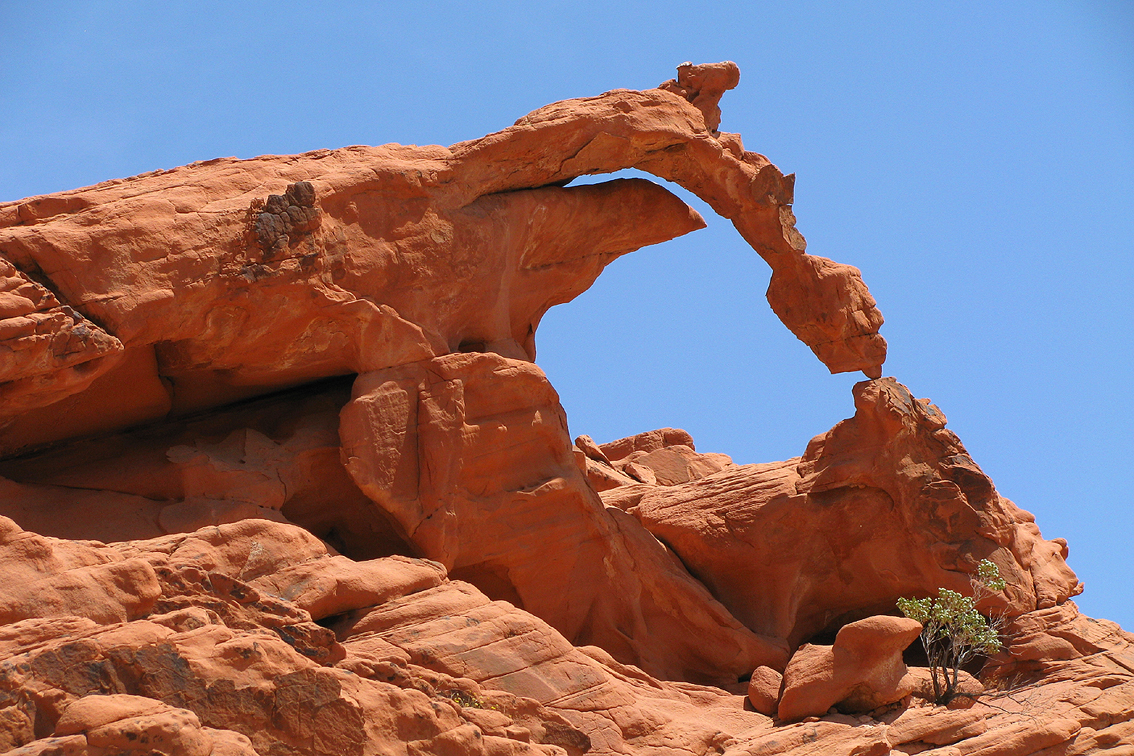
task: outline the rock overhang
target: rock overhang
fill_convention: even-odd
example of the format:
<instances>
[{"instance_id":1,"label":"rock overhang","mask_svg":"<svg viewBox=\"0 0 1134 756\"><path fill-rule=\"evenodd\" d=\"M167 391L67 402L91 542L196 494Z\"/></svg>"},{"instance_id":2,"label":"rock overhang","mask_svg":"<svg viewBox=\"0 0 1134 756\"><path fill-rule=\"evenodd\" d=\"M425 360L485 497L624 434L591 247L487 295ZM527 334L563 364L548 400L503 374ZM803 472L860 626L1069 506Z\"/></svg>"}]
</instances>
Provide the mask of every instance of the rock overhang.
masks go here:
<instances>
[{"instance_id":1,"label":"rock overhang","mask_svg":"<svg viewBox=\"0 0 1134 756\"><path fill-rule=\"evenodd\" d=\"M682 67L677 79L651 91L620 90L537 109L506 130L447 148L391 145L323 150L296 156L217 160L0 206L0 252L9 262L9 322L42 321L30 331L8 328L8 347L26 358L1 374L0 454L185 413L333 375L359 373L472 348L533 360L535 330L545 309L578 296L615 257L701 227L700 216L661 186L641 180L616 180L588 186L561 186L579 176L637 168L685 187L729 220L774 270L767 298L783 321L831 370L879 372L885 353L880 314L856 269L807 254L791 211L792 181L760 154L745 151L738 135L718 132L720 95L739 80L733 64ZM49 296L84 321L77 325L40 315ZM35 304L22 294L36 288Z\"/></svg>"}]
</instances>

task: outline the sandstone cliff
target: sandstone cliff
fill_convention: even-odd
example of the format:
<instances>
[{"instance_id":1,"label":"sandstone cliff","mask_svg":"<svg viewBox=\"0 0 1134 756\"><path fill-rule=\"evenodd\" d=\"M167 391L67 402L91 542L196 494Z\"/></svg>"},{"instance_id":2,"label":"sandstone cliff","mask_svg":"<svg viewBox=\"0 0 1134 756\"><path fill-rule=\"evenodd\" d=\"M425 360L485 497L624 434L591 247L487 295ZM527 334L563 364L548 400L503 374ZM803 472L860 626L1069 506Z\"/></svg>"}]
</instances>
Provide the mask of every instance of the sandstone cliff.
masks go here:
<instances>
[{"instance_id":1,"label":"sandstone cliff","mask_svg":"<svg viewBox=\"0 0 1134 756\"><path fill-rule=\"evenodd\" d=\"M652 91L621 90L540 108L503 131L447 148L391 145L203 163L0 206L0 745L17 753L796 754L1134 754L1134 638L1112 623L1081 617L1070 598L1081 591L1062 541L1044 541L1031 516L1000 495L935 408L883 373L882 317L856 268L807 254L792 211L792 179L720 127L720 97L740 81L735 65L680 66L677 78ZM572 187L573 178L634 167L682 185L727 219L773 270L767 299L779 318L833 372L862 371L852 415L784 462L737 466L725 455L698 452L688 433L666 428L599 445L584 435L572 441L558 396L535 363L535 333L545 311L582 293L614 258L702 227L701 217L667 189L641 178ZM980 607L1007 620L1006 649L970 671L965 696L945 708L931 703L914 649L919 624L895 617L895 599L967 587L982 559L994 562L1009 585Z\"/></svg>"}]
</instances>

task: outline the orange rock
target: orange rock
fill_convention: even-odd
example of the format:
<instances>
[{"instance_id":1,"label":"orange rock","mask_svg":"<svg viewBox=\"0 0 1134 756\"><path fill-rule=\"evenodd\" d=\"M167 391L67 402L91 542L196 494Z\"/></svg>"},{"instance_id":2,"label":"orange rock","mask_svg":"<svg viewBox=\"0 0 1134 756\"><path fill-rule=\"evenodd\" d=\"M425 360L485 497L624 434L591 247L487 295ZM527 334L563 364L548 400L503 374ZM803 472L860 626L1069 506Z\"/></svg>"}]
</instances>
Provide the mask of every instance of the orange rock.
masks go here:
<instances>
[{"instance_id":1,"label":"orange rock","mask_svg":"<svg viewBox=\"0 0 1134 756\"><path fill-rule=\"evenodd\" d=\"M736 753L764 756L830 756L834 754L854 754L858 756L888 756L892 753L885 729L880 727L870 727L825 721L813 721L793 724L776 728L770 732L754 733L737 745Z\"/></svg>"},{"instance_id":2,"label":"orange rock","mask_svg":"<svg viewBox=\"0 0 1134 756\"><path fill-rule=\"evenodd\" d=\"M637 178L576 187L555 186L579 176L636 167L685 186L729 220L773 269L770 302L787 326L832 369L879 372L886 348L877 331L882 319L855 269L807 255L790 209L793 183L760 155L744 150L737 135L715 135L719 97L739 77L734 64L681 67L674 91L613 91L597 97L554 104L529 114L504 131L447 148L386 145L246 160L221 159L0 206L0 233L10 325L0 336L27 360L0 367L0 386L17 401L5 402L0 453L210 406L316 378L382 369L457 351L489 350L514 358L534 359L534 331L546 309L581 294L613 258L701 227L702 218L662 187ZM44 276L79 320L48 314L55 303L25 275L30 270ZM136 390L116 397L111 389L128 375ZM72 395L65 413L46 409ZM47 341L67 359L47 358Z\"/></svg>"},{"instance_id":3,"label":"orange rock","mask_svg":"<svg viewBox=\"0 0 1134 756\"><path fill-rule=\"evenodd\" d=\"M252 587L216 572L207 574L208 595L177 577L202 564L233 569L212 550L192 548L189 542L208 543L209 532L155 542L135 542L127 546L162 566L162 598L157 608L185 598L221 608L219 613L188 629L165 626L171 614L104 626L79 618L27 620L0 628L0 675L17 695L9 717L0 713L0 742L45 753L52 748L102 748L126 754L138 742L165 753L251 752L284 749L293 752L351 752L356 749L404 748L407 741L419 741L424 753L433 753L467 730L459 713L437 703L438 692L422 693L406 677L404 689L357 673L376 674L375 664L404 664L405 653L376 654L373 641L364 643L369 667L353 656L353 673L328 667L336 658L317 659L285 632L301 625L306 612L286 604L275 606ZM297 527L272 523L218 527L234 546L265 543L258 563L243 565L250 574L266 568L287 586L305 574L300 568L312 558L323 564L323 585L337 569L337 601L353 601L342 589L364 575L384 575L385 589L375 585L360 601L384 601L438 579L436 566L419 575L425 563L406 559L388 561L384 572L372 564L347 565L340 559L273 550L273 544L303 542ZM548 728L563 735L572 729L557 714L534 712L503 725L527 731L530 744L512 747L506 734L469 734L493 753L563 753L537 740ZM44 727L55 736L35 740L35 731ZM92 544L88 549L96 554L113 549Z\"/></svg>"},{"instance_id":4,"label":"orange rock","mask_svg":"<svg viewBox=\"0 0 1134 756\"><path fill-rule=\"evenodd\" d=\"M162 503L145 497L116 491L83 489L65 486L21 483L0 477L0 515L16 522L23 528L38 534L74 540L97 540L105 542L150 538L165 533L158 521L164 508Z\"/></svg>"},{"instance_id":5,"label":"orange rock","mask_svg":"<svg viewBox=\"0 0 1134 756\"><path fill-rule=\"evenodd\" d=\"M115 546L78 544L51 557L75 565L120 553L152 562L163 586L157 612L183 598L195 603L182 610L109 626L74 617L30 619L0 627L0 742L19 753L49 753L64 747L83 754L92 733L117 749L128 735L179 739L185 753L205 742L217 753L344 751L413 748L428 754L483 744L484 753L722 753L888 753L884 748L901 745L903 752L951 742L957 753L1082 754L1128 742L1134 701L1134 639L1112 626L1045 609L1016 620L1017 626L1054 629L1092 655L1044 662L1041 680L985 691L967 711L922 707L877 720L839 715L797 725L776 726L764 715L742 709L743 698L716 688L660 681L594 647L574 647L548 624L506 602L492 601L467 583L437 581L438 571L425 563L398 558L354 565L328 552L293 525L250 522ZM270 584L292 595L307 576L312 578L313 606L332 596L348 597L345 603L323 603L323 612L358 605L330 622L341 632L345 658L318 662L274 629L301 624L307 612L267 593ZM343 591L367 574L373 576L372 593ZM255 586L222 576L218 568L252 576ZM877 651L866 631L858 650ZM254 543L264 544L256 560L247 559ZM188 580L194 568L208 590ZM777 676L765 667L752 678ZM223 537L231 549L210 545Z\"/></svg>"},{"instance_id":6,"label":"orange rock","mask_svg":"<svg viewBox=\"0 0 1134 756\"><path fill-rule=\"evenodd\" d=\"M856 416L811 441L800 465L799 491L819 494L855 486L872 486L884 489L908 518L918 517L920 524L937 543L932 545L937 562L947 570L972 571L978 558L991 558L1009 584L1007 612L1016 614L1059 604L1083 589L1065 561L1066 542L1042 540L1033 517L998 495L991 481L969 456L957 436L945 429L946 417L927 400L915 400L906 388L890 378L855 385ZM877 453L862 455L861 449L874 449ZM955 577L952 585L965 589ZM969 544L975 533L978 546ZM947 587L945 579L936 584Z\"/></svg>"},{"instance_id":7,"label":"orange rock","mask_svg":"<svg viewBox=\"0 0 1134 756\"><path fill-rule=\"evenodd\" d=\"M759 664L783 666L787 648L773 639L761 638L740 625L636 521L605 509L578 469L557 395L536 365L493 354L450 354L424 363L359 376L352 401L343 410L341 427L345 464L360 489L396 521L422 554L443 564L453 577L468 580L493 597L508 601L543 618L573 642L599 644L624 662L633 663L661 677L733 682Z\"/></svg>"},{"instance_id":8,"label":"orange rock","mask_svg":"<svg viewBox=\"0 0 1134 756\"><path fill-rule=\"evenodd\" d=\"M619 486L645 482L650 485L675 485L697 479L733 465L731 458L724 454L700 454L696 452L691 436L684 430L666 428L639 434L598 446L587 435L576 438L576 444L585 453L587 460L585 471L592 486L599 493Z\"/></svg>"},{"instance_id":9,"label":"orange rock","mask_svg":"<svg viewBox=\"0 0 1134 756\"><path fill-rule=\"evenodd\" d=\"M888 616L874 616L845 625L836 636L834 645L830 647L806 644L796 651L783 674L783 691L777 709L778 718L785 721L797 720L807 716L825 714L832 705L845 712L865 712L902 699L911 692L903 680L907 670L902 660L902 651L916 639L921 631L921 624L911 619Z\"/></svg>"},{"instance_id":10,"label":"orange rock","mask_svg":"<svg viewBox=\"0 0 1134 756\"><path fill-rule=\"evenodd\" d=\"M680 429L664 428L638 434L606 443L597 448L598 453L602 454L604 459L613 462L626 459L636 452L648 453L675 446L684 446L695 451L694 441L689 433Z\"/></svg>"},{"instance_id":11,"label":"orange rock","mask_svg":"<svg viewBox=\"0 0 1134 756\"><path fill-rule=\"evenodd\" d=\"M1066 743L1076 736L1082 727L1075 721L1064 719L1049 719L1046 721L1020 722L1013 726L989 731L963 742L965 754L979 754L983 756L1013 756L1017 754L1032 754L1048 747Z\"/></svg>"},{"instance_id":12,"label":"orange rock","mask_svg":"<svg viewBox=\"0 0 1134 756\"><path fill-rule=\"evenodd\" d=\"M0 340L6 347L0 358L0 400L7 415L61 399L87 388L93 380L115 365L122 358L123 346L121 342L71 307L62 305L51 291L0 256Z\"/></svg>"},{"instance_id":13,"label":"orange rock","mask_svg":"<svg viewBox=\"0 0 1134 756\"><path fill-rule=\"evenodd\" d=\"M762 666L755 669L749 682L747 697L756 711L769 716L775 716L780 695L783 679L781 673L769 667Z\"/></svg>"},{"instance_id":14,"label":"orange rock","mask_svg":"<svg viewBox=\"0 0 1134 756\"><path fill-rule=\"evenodd\" d=\"M1073 601L1068 601L1057 606L1033 611L1015 618L1004 629L1003 636L1005 644L1005 652L988 661L989 675L1002 679L1058 666L1058 662L1092 656L1110 648L1126 646L1131 642L1130 635L1113 622L1083 617Z\"/></svg>"},{"instance_id":15,"label":"orange rock","mask_svg":"<svg viewBox=\"0 0 1134 756\"><path fill-rule=\"evenodd\" d=\"M597 462L589 457L585 457L584 470L588 483L594 491L600 493L620 486L635 485L643 482L625 472L621 471L608 463Z\"/></svg>"},{"instance_id":16,"label":"orange rock","mask_svg":"<svg viewBox=\"0 0 1134 756\"><path fill-rule=\"evenodd\" d=\"M773 310L798 338L808 344L819 359L834 373L861 370L870 378L881 378L887 343L877 332L884 321L857 268L824 258L804 254L789 257L781 268L774 268L767 296ZM784 227L794 229L794 217L789 209L784 208ZM798 281L808 281L808 287L800 289Z\"/></svg>"},{"instance_id":17,"label":"orange rock","mask_svg":"<svg viewBox=\"0 0 1134 756\"><path fill-rule=\"evenodd\" d=\"M411 663L538 702L566 718L580 733L532 723L532 732L541 742L559 744L574 753L584 732L592 753L616 753L627 746L659 754L684 742L699 752L724 731L766 727L767 718L741 709L740 698L711 688L658 682L634 667L622 665L596 647L575 648L545 623L503 601L490 601L468 584L454 582L395 600L346 620L338 629L348 650L377 636L408 653Z\"/></svg>"},{"instance_id":18,"label":"orange rock","mask_svg":"<svg viewBox=\"0 0 1134 756\"><path fill-rule=\"evenodd\" d=\"M811 441L803 457L783 462L738 466L680 485L607 490L603 495L606 504L624 508L667 545L731 612L755 632L786 638L793 645L872 613L892 612L899 597L934 595L939 587L970 592L968 575L984 557L996 563L1010 585L998 603L983 606L1014 615L1061 603L1082 589L1061 555L1065 544L1042 540L1031 516L1003 498L945 425L945 415L926 401L916 399L892 378L855 385L856 415Z\"/></svg>"},{"instance_id":19,"label":"orange rock","mask_svg":"<svg viewBox=\"0 0 1134 756\"><path fill-rule=\"evenodd\" d=\"M251 583L257 588L288 600L309 613L316 620L358 609L380 605L391 599L440 585L446 577L441 565L423 560L395 557L357 563L340 555L294 565L261 577Z\"/></svg>"},{"instance_id":20,"label":"orange rock","mask_svg":"<svg viewBox=\"0 0 1134 756\"><path fill-rule=\"evenodd\" d=\"M0 206L0 751L21 754L278 754L339 753L623 755L968 753L1049 756L1128 751L1134 724L1134 638L1113 624L1082 617L1068 599L1079 590L1062 540L1045 541L1029 515L998 495L933 406L886 378L855 386L856 413L785 463L737 466L725 455L698 453L687 432L665 428L599 446L583 435L572 445L559 399L534 361L536 328L548 308L576 297L619 255L701 228L702 217L662 187L640 179L567 187L574 177L635 167L683 185L728 219L772 268L768 303L830 370L882 374L882 318L857 269L807 254L792 211L793 180L720 128L720 96L740 81L735 64L682 65L675 80L647 92L620 90L540 108L503 131L447 148L386 145L245 160L223 159ZM981 607L1010 617L1005 652L990 660L958 710L924 706L916 696L857 717L825 707L868 710L918 685L920 669L901 676L902 620L886 616L897 597L963 587L980 558L996 561L1010 587ZM815 712L797 724L776 723L763 712L793 713ZM790 648L838 630L833 648Z\"/></svg>"},{"instance_id":21,"label":"orange rock","mask_svg":"<svg viewBox=\"0 0 1134 756\"><path fill-rule=\"evenodd\" d=\"M933 687L931 670L927 667L910 666L908 670L903 685L909 688L912 694L924 701L935 702L936 698ZM950 707L970 704L974 699L985 691L984 685L975 677L964 669L958 671L956 691L960 695L950 703Z\"/></svg>"},{"instance_id":22,"label":"orange rock","mask_svg":"<svg viewBox=\"0 0 1134 756\"><path fill-rule=\"evenodd\" d=\"M197 716L190 711L174 708L153 699L129 695L92 695L78 699L64 710L55 727L55 737L84 734L87 748L96 752L100 749L116 753L147 753L158 752L171 755L206 756L214 751L213 738L202 728ZM248 753L252 753L251 743L244 738Z\"/></svg>"},{"instance_id":23,"label":"orange rock","mask_svg":"<svg viewBox=\"0 0 1134 756\"><path fill-rule=\"evenodd\" d=\"M922 743L939 746L947 745L982 734L987 731L987 711L970 709L957 711L943 710L937 707L908 708L889 724L888 738L893 745L900 745L910 743Z\"/></svg>"},{"instance_id":24,"label":"orange rock","mask_svg":"<svg viewBox=\"0 0 1134 756\"><path fill-rule=\"evenodd\" d=\"M250 518L292 521L360 560L413 550L389 519L380 515L347 474L340 461L339 409L350 397L350 381L330 381L313 392L291 392L240 405L189 421L63 446L44 454L0 462L0 496L0 516L7 516L36 533L63 538L109 542L137 540Z\"/></svg>"},{"instance_id":25,"label":"orange rock","mask_svg":"<svg viewBox=\"0 0 1134 756\"><path fill-rule=\"evenodd\" d=\"M575 447L582 451L587 458L593 461L610 466L610 460L603 451L594 441L589 435L581 435L576 438L574 442Z\"/></svg>"},{"instance_id":26,"label":"orange rock","mask_svg":"<svg viewBox=\"0 0 1134 756\"><path fill-rule=\"evenodd\" d=\"M151 610L161 591L156 574L148 563L140 559L128 559L98 546L43 537L21 529L11 520L0 516L0 570L6 576L4 592L0 594L0 623L10 623L25 619L72 616L85 617L101 623L123 621L143 616Z\"/></svg>"},{"instance_id":27,"label":"orange rock","mask_svg":"<svg viewBox=\"0 0 1134 756\"><path fill-rule=\"evenodd\" d=\"M728 61L722 63L697 65L687 62L679 66L677 78L663 83L659 88L683 96L701 112L704 118L705 126L710 132L717 133L721 118L719 102L725 91L735 88L739 84L740 76L739 69L735 63Z\"/></svg>"}]
</instances>

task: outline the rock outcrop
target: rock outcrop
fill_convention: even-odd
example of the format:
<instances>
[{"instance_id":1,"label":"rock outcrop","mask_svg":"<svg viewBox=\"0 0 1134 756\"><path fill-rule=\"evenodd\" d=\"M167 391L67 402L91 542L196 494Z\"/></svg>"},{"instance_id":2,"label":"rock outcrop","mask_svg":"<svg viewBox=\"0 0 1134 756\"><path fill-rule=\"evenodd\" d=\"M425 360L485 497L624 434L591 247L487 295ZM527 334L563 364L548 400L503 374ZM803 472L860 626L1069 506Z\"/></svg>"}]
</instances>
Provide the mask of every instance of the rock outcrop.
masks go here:
<instances>
[{"instance_id":1,"label":"rock outcrop","mask_svg":"<svg viewBox=\"0 0 1134 756\"><path fill-rule=\"evenodd\" d=\"M606 504L628 511L678 555L686 567L747 626L795 644L872 614L891 611L900 596L935 594L937 586L968 593L970 576L983 558L993 561L1010 584L997 604L984 607L1013 616L1061 604L1082 589L1064 560L1066 543L1042 540L1032 517L1001 496L946 425L945 415L927 400L917 400L891 377L857 384L854 389L856 415L809 442L804 456L781 462L731 468L678 486L625 485L602 492Z\"/></svg>"},{"instance_id":2,"label":"rock outcrop","mask_svg":"<svg viewBox=\"0 0 1134 756\"><path fill-rule=\"evenodd\" d=\"M1082 589L1065 562L1067 543L1044 540L1030 516L999 495L933 406L880 372L886 354L879 311L855 268L807 254L791 208L793 180L720 128L720 97L740 81L735 64L681 65L677 78L647 92L622 90L540 108L501 132L447 148L383 145L247 160L221 159L0 206L0 750L21 754L612 754L1129 754L1134 733L1134 638L1114 624L1082 617L1069 599ZM787 462L738 466L724 454L700 452L687 432L663 428L603 444L570 434L558 396L535 363L535 330L547 309L578 296L614 258L702 227L703 219L669 191L642 178L570 187L573 178L634 167L680 184L728 219L773 269L767 300L783 321L832 372L862 370L869 379L854 388L855 413ZM950 709L929 702L916 650L901 654L920 628L894 615L896 598L963 589L982 558L997 564L1009 586L980 606L1006 619L1005 650L974 669Z\"/></svg>"},{"instance_id":3,"label":"rock outcrop","mask_svg":"<svg viewBox=\"0 0 1134 756\"><path fill-rule=\"evenodd\" d=\"M320 377L385 369L459 351L493 351L510 358L534 359L534 332L544 311L583 292L612 258L701 227L700 217L666 189L638 178L577 187L560 186L581 175L640 168L691 190L732 223L774 270L768 297L780 318L834 371L863 370L879 376L886 345L877 333L883 320L856 269L806 254L791 209L793 182L761 155L744 150L738 135L712 133L702 112L684 96L661 90L621 91L538 109L504 131L447 148L386 145L245 160L221 159L0 206L0 255L6 258L3 345L22 356L0 375L4 401L0 453L201 409ZM46 286L81 318L56 310Z\"/></svg>"},{"instance_id":4,"label":"rock outcrop","mask_svg":"<svg viewBox=\"0 0 1134 756\"><path fill-rule=\"evenodd\" d=\"M576 644L596 645L656 676L719 683L732 682L759 665L783 666L789 649L782 639L757 636L734 619L660 544L624 513L605 509L576 462L559 399L540 370L532 364L491 354L450 354L430 361L361 375L342 414L341 432L345 467L361 490L395 520L420 552L491 595L537 614Z\"/></svg>"}]
</instances>

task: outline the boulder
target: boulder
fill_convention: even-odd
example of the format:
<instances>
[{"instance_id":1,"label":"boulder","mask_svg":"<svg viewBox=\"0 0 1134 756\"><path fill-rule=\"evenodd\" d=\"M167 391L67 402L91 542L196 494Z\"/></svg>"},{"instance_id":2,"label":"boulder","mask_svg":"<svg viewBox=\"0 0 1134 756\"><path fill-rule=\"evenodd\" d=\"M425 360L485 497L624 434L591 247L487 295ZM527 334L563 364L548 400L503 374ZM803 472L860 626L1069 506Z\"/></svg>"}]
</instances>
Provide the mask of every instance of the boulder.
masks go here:
<instances>
[{"instance_id":1,"label":"boulder","mask_svg":"<svg viewBox=\"0 0 1134 756\"><path fill-rule=\"evenodd\" d=\"M808 716L824 714L833 706L846 713L863 713L900 700L912 691L904 679L907 670L901 654L921 633L921 623L905 618L886 616L874 616L845 625L837 634L833 646L805 644L794 653L783 674L783 691L777 709L778 719L792 721Z\"/></svg>"},{"instance_id":2,"label":"boulder","mask_svg":"<svg viewBox=\"0 0 1134 756\"><path fill-rule=\"evenodd\" d=\"M756 711L769 716L776 716L783 680L782 674L774 669L762 665L754 670L748 684L747 698Z\"/></svg>"}]
</instances>

